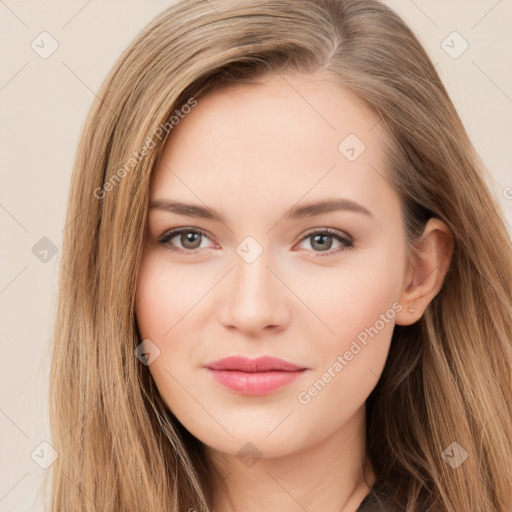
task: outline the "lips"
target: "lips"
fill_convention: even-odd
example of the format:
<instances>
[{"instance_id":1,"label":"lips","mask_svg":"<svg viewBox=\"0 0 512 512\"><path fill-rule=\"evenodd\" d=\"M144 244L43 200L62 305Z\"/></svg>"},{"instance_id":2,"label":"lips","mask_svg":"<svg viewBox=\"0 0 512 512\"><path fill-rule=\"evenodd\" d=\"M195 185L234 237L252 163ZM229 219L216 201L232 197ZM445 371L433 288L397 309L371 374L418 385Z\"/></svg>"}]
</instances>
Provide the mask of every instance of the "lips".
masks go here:
<instances>
[{"instance_id":1,"label":"lips","mask_svg":"<svg viewBox=\"0 0 512 512\"><path fill-rule=\"evenodd\" d=\"M250 359L240 356L221 359L204 365L216 382L240 394L256 396L270 393L291 383L297 379L305 372L307 368L275 357L265 356L255 359Z\"/></svg>"},{"instance_id":2,"label":"lips","mask_svg":"<svg viewBox=\"0 0 512 512\"><path fill-rule=\"evenodd\" d=\"M303 370L306 368L278 358L267 356L260 357L256 359L251 359L239 356L221 359L208 364L204 366L213 370L236 370L251 373L257 372L280 371L294 371Z\"/></svg>"}]
</instances>

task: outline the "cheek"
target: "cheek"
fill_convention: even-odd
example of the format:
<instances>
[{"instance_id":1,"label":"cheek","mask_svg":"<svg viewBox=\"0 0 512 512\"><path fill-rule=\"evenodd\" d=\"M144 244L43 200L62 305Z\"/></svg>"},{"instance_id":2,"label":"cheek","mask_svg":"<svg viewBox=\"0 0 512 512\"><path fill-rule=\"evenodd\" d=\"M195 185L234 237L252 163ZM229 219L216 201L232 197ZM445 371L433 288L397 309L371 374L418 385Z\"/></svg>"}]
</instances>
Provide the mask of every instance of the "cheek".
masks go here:
<instances>
[{"instance_id":1,"label":"cheek","mask_svg":"<svg viewBox=\"0 0 512 512\"><path fill-rule=\"evenodd\" d=\"M143 258L138 277L135 304L135 311L140 332L142 337L164 341L171 336L173 331L191 308L204 296L208 289L208 283L197 279L189 272L182 271L175 265L169 263L163 254L154 254L150 253Z\"/></svg>"},{"instance_id":2,"label":"cheek","mask_svg":"<svg viewBox=\"0 0 512 512\"><path fill-rule=\"evenodd\" d=\"M379 380L388 355L396 314L402 308L397 302L393 302L393 293L394 287L389 284L376 288L360 280L356 284L361 295L349 293L338 293L336 303L324 302L322 311L326 313L329 325L336 334L329 333L310 347L311 353L316 353L316 364L309 378L298 391L296 397L301 417L308 416L322 419L320 426L304 422L304 428L311 428L309 436L327 435L343 424L362 407Z\"/></svg>"},{"instance_id":3,"label":"cheek","mask_svg":"<svg viewBox=\"0 0 512 512\"><path fill-rule=\"evenodd\" d=\"M178 375L185 366L189 367L195 364L197 357L194 343L190 341L195 337L196 323L191 324L191 320L201 314L202 301L212 285L207 279L201 280L189 270L184 271L174 264L170 264L165 254L149 252L143 259L138 276L135 303L135 311L138 327L142 340L148 339L159 348L159 356L148 366L163 396L169 394L176 382L169 375Z\"/></svg>"},{"instance_id":4,"label":"cheek","mask_svg":"<svg viewBox=\"0 0 512 512\"><path fill-rule=\"evenodd\" d=\"M357 261L357 265L347 265L334 271L310 273L307 277L296 282L297 295L303 297L312 314L307 316L308 322L311 326L310 339L317 342L321 339L328 353L333 348L341 350L360 334L363 342L366 330L374 326L386 336L390 336L397 311L400 307L397 301L400 297L403 272L403 261L398 257L383 258L381 254L373 259L370 255ZM314 347L318 350L318 344Z\"/></svg>"},{"instance_id":5,"label":"cheek","mask_svg":"<svg viewBox=\"0 0 512 512\"><path fill-rule=\"evenodd\" d=\"M141 267L138 278L135 305L135 312L140 333L143 339L147 338L156 340L162 338L169 327L168 323L170 319L166 319L165 311L173 312L173 304L174 300L171 293L165 293L164 279L158 279L157 267L150 261L145 261Z\"/></svg>"},{"instance_id":6,"label":"cheek","mask_svg":"<svg viewBox=\"0 0 512 512\"><path fill-rule=\"evenodd\" d=\"M357 264L340 268L338 272L326 274L324 279L315 279L316 285L306 284L303 293L308 289L308 306L315 312L322 322L312 316L308 325L311 354L316 354L315 372L307 386L302 389L303 395L298 397L299 404L315 403L314 408L327 407L336 403L353 410L360 406L375 386L382 371L387 357L397 314L403 308L399 302L402 282L404 260L399 251L387 253L380 248L378 253L358 260Z\"/></svg>"},{"instance_id":7,"label":"cheek","mask_svg":"<svg viewBox=\"0 0 512 512\"><path fill-rule=\"evenodd\" d=\"M169 357L173 336L180 326L179 319L184 316L184 302L181 294L185 290L179 280L179 274L169 270L170 266L162 263L161 258L150 253L143 258L138 276L135 303L135 313L141 340L150 340L158 349L158 355L151 363L148 368L163 398L168 404L179 401L180 394L176 392L171 376L175 371L169 363ZM181 361L188 357L183 351L185 347L173 346L172 350L173 360L177 359Z\"/></svg>"}]
</instances>

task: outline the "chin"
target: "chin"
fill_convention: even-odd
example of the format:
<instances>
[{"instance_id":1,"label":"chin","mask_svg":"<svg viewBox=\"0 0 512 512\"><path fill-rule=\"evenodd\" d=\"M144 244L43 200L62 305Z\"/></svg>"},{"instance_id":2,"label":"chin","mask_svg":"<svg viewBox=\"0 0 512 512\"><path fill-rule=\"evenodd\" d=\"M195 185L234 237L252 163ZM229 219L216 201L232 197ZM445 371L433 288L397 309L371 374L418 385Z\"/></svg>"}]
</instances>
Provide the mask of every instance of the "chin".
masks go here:
<instances>
[{"instance_id":1,"label":"chin","mask_svg":"<svg viewBox=\"0 0 512 512\"><path fill-rule=\"evenodd\" d=\"M244 427L224 424L232 437L225 432L221 435L209 429L206 433L203 428L194 429L193 435L212 450L240 458L249 457L259 457L272 458L286 456L315 444L319 440L314 438L308 428L303 428L296 425L286 428L282 425L273 430L269 429L267 423L257 423L253 422L252 425ZM279 421L274 423L274 428L278 425Z\"/></svg>"}]
</instances>

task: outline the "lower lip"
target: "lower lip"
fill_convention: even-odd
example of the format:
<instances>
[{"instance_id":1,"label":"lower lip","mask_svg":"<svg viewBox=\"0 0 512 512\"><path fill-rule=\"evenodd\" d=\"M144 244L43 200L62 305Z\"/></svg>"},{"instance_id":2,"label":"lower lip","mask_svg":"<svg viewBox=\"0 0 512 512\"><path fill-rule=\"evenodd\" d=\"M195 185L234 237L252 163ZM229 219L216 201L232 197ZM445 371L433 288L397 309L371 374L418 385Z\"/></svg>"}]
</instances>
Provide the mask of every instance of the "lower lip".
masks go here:
<instances>
[{"instance_id":1,"label":"lower lip","mask_svg":"<svg viewBox=\"0 0 512 512\"><path fill-rule=\"evenodd\" d=\"M291 371L275 371L257 372L253 373L238 371L225 371L208 369L216 381L220 384L239 393L246 395L257 396L264 395L283 387L295 381L303 374L305 370Z\"/></svg>"}]
</instances>

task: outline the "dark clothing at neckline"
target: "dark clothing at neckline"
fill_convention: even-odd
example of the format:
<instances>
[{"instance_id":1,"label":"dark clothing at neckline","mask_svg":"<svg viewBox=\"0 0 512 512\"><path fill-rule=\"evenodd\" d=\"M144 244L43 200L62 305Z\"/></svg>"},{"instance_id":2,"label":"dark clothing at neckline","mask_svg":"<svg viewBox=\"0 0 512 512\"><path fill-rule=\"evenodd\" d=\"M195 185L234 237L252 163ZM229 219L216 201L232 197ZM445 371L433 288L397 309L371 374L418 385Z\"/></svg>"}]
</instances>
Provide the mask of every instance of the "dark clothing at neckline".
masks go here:
<instances>
[{"instance_id":1,"label":"dark clothing at neckline","mask_svg":"<svg viewBox=\"0 0 512 512\"><path fill-rule=\"evenodd\" d=\"M387 483L383 481L376 481L372 489L366 496L360 504L356 511L357 512L404 512L404 509L393 503L391 489Z\"/></svg>"}]
</instances>

